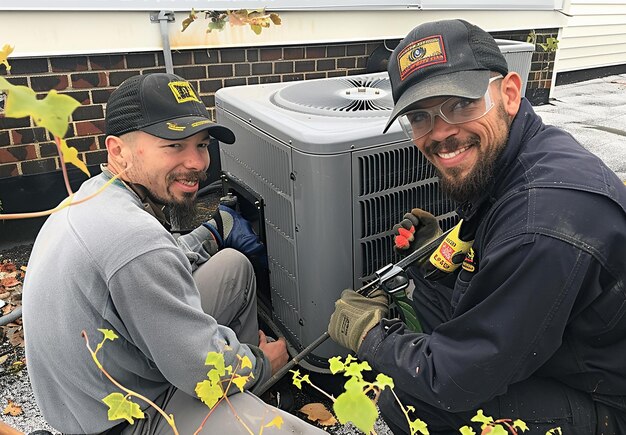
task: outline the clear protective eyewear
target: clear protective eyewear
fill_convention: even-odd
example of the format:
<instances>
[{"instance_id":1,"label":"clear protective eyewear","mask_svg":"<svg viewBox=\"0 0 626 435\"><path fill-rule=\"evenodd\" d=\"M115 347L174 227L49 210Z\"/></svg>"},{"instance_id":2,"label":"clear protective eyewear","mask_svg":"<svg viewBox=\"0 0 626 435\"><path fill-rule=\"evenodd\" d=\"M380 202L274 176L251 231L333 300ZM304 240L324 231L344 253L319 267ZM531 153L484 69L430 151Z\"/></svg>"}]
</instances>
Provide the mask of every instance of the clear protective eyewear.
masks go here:
<instances>
[{"instance_id":1,"label":"clear protective eyewear","mask_svg":"<svg viewBox=\"0 0 626 435\"><path fill-rule=\"evenodd\" d=\"M483 97L476 99L471 99L459 97L452 97L447 99L439 105L428 108L423 108L410 111L402 115L398 118L400 124L407 135L413 140L419 139L427 134L433 129L435 116L440 116L443 120L449 124L459 124L475 120L484 116L489 112L494 105L491 99L489 89L492 82L503 77L500 75L490 79L487 89Z\"/></svg>"}]
</instances>

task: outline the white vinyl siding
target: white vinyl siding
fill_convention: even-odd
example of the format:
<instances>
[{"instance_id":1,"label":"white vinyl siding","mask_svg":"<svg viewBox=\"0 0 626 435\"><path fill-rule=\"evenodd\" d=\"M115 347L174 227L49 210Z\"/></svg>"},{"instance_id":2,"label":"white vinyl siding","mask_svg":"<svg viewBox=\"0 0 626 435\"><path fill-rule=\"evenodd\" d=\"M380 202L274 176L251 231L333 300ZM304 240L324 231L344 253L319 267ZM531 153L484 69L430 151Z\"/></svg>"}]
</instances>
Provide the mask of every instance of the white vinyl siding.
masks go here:
<instances>
[{"instance_id":1,"label":"white vinyl siding","mask_svg":"<svg viewBox=\"0 0 626 435\"><path fill-rule=\"evenodd\" d=\"M556 55L555 68L556 72L563 72L622 64L626 64L626 0L569 0L565 2L563 12L569 16L566 24L561 31L559 38L559 48Z\"/></svg>"}]
</instances>

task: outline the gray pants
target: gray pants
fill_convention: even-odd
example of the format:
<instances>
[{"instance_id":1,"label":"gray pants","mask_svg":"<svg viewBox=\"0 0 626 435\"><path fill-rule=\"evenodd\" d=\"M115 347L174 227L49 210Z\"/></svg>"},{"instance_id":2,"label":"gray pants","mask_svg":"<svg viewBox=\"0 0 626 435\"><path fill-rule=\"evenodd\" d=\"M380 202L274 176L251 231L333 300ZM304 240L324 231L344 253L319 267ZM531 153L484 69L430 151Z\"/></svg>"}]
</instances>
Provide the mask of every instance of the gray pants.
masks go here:
<instances>
[{"instance_id":1,"label":"gray pants","mask_svg":"<svg viewBox=\"0 0 626 435\"><path fill-rule=\"evenodd\" d=\"M198 268L194 273L194 278L202 298L202 308L221 324L228 326L236 333L241 342L259 345L256 299L256 282L252 265L243 254L231 249L224 249ZM248 426L253 434L258 434L262 427L278 416L282 417L283 423L281 429L274 427L263 429L263 434L327 434L325 432L292 415L266 404L261 399L247 392L228 396L233 409L223 400L213 411L205 424L201 434L211 434L220 433L224 435L249 434L239 419ZM197 430L209 412L205 404L172 386L154 401L168 414L173 415L180 435L191 435ZM135 424L128 426L120 432L124 435L172 435L172 429L156 410L150 407L144 410L146 418L135 420Z\"/></svg>"}]
</instances>

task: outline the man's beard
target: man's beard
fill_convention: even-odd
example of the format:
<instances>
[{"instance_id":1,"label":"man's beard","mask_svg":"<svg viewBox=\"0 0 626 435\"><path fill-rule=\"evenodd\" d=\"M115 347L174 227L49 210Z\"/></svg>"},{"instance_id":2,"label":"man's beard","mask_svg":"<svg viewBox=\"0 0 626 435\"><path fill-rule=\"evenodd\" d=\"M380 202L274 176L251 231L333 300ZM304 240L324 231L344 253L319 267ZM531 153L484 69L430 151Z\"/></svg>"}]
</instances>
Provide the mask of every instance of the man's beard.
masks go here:
<instances>
[{"instance_id":1,"label":"man's beard","mask_svg":"<svg viewBox=\"0 0 626 435\"><path fill-rule=\"evenodd\" d=\"M505 148L508 141L509 119L503 108L498 107L498 115L507 127L506 133L496 139L497 143L489 150L482 149L480 139L477 135L472 135L463 144L455 138L450 138L443 142L433 143L428 147L429 153L434 153L443 148L451 151L460 149L469 146L475 147L478 155L475 165L465 177L461 178L461 168L448 168L445 174L436 168L440 181L441 188L453 201L460 203L478 198L492 181L494 177L496 163Z\"/></svg>"},{"instance_id":2,"label":"man's beard","mask_svg":"<svg viewBox=\"0 0 626 435\"><path fill-rule=\"evenodd\" d=\"M183 197L179 200L174 200L174 196L170 194L171 200L167 200L155 196L151 193L155 201L165 205L165 213L169 218L173 230L179 229L180 230L190 229L197 217L197 210L195 202L197 194L196 192L183 192ZM204 171L193 171L185 174L178 173L170 174L166 180L168 187L177 179L183 178L190 179L196 178L199 184L208 177Z\"/></svg>"}]
</instances>

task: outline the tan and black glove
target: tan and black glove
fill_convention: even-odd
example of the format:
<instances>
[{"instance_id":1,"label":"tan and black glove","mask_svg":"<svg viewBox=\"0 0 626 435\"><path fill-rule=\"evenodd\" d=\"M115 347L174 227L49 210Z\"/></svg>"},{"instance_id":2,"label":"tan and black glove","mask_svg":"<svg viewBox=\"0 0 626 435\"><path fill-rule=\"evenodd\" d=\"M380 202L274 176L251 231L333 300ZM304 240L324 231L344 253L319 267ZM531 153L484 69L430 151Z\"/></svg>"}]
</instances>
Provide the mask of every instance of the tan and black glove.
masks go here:
<instances>
[{"instance_id":1,"label":"tan and black glove","mask_svg":"<svg viewBox=\"0 0 626 435\"><path fill-rule=\"evenodd\" d=\"M402 221L393 227L394 237L394 248L397 253L403 256L407 256L429 242L442 234L442 231L436 217L430 213L418 208L414 208L411 212L404 215Z\"/></svg>"},{"instance_id":2,"label":"tan and black glove","mask_svg":"<svg viewBox=\"0 0 626 435\"><path fill-rule=\"evenodd\" d=\"M388 296L381 290L377 290L368 298L359 294L355 291L351 289L347 289L342 292L340 299L335 302L335 310L331 316L328 328L329 335L337 343L355 352L357 352L367 333L384 318L389 315L388 300Z\"/></svg>"}]
</instances>

